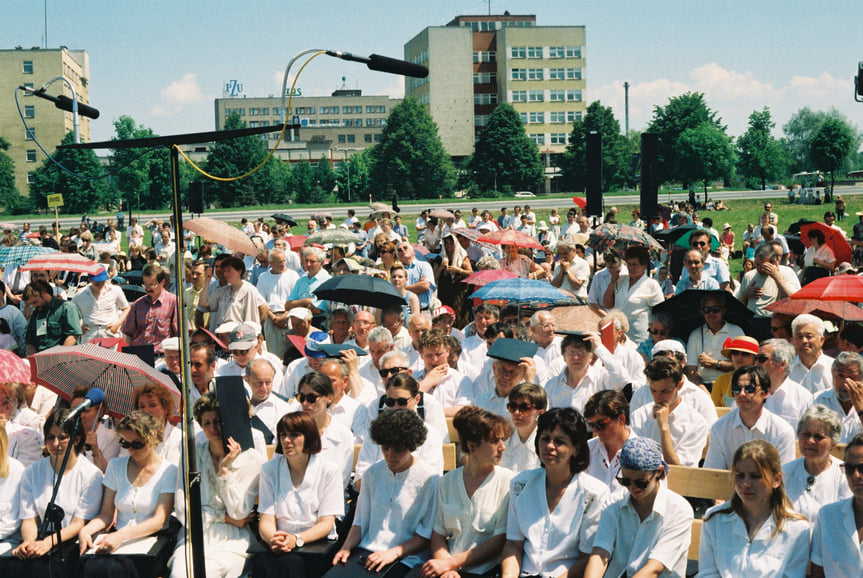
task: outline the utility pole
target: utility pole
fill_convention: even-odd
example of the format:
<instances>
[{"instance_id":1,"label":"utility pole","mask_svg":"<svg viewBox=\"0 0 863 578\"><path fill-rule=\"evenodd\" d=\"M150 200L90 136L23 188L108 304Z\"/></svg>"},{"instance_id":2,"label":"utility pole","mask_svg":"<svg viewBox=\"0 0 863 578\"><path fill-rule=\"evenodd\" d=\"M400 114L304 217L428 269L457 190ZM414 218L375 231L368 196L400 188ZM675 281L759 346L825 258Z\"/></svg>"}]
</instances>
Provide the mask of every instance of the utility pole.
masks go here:
<instances>
[{"instance_id":1,"label":"utility pole","mask_svg":"<svg viewBox=\"0 0 863 578\"><path fill-rule=\"evenodd\" d=\"M628 82L624 82L625 94L625 135L628 135L629 131L629 98L628 96L630 84Z\"/></svg>"}]
</instances>

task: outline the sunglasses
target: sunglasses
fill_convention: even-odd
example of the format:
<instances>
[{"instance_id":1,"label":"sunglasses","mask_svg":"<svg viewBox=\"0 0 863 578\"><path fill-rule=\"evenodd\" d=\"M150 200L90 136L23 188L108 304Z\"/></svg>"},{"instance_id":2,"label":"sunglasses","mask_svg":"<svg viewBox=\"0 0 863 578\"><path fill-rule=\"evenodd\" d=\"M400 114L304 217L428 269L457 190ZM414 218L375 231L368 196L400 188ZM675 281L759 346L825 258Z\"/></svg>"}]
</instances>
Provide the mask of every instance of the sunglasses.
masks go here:
<instances>
[{"instance_id":1,"label":"sunglasses","mask_svg":"<svg viewBox=\"0 0 863 578\"><path fill-rule=\"evenodd\" d=\"M668 331L664 329L662 330L649 329L648 332L652 335L664 335L668 333Z\"/></svg>"},{"instance_id":2,"label":"sunglasses","mask_svg":"<svg viewBox=\"0 0 863 578\"><path fill-rule=\"evenodd\" d=\"M309 394L298 393L296 396L299 402L302 403L309 402L307 403L314 404L322 396L318 394L313 393Z\"/></svg>"},{"instance_id":3,"label":"sunglasses","mask_svg":"<svg viewBox=\"0 0 863 578\"><path fill-rule=\"evenodd\" d=\"M741 393L741 391L745 391L746 394L750 395L754 395L758 389L757 385L752 384L744 386L736 385L732 385L731 390L732 395L735 396Z\"/></svg>"},{"instance_id":4,"label":"sunglasses","mask_svg":"<svg viewBox=\"0 0 863 578\"><path fill-rule=\"evenodd\" d=\"M708 242L704 241L693 241L690 243L691 247L704 247L708 245Z\"/></svg>"},{"instance_id":5,"label":"sunglasses","mask_svg":"<svg viewBox=\"0 0 863 578\"><path fill-rule=\"evenodd\" d=\"M397 366L392 368L384 369L380 369L379 374L382 378L386 379L392 375L394 375L404 371L406 371L410 368Z\"/></svg>"},{"instance_id":6,"label":"sunglasses","mask_svg":"<svg viewBox=\"0 0 863 578\"><path fill-rule=\"evenodd\" d=\"M513 402L507 404L507 408L509 412L513 413L517 412L522 413L526 413L534 409L532 405L528 403L511 403Z\"/></svg>"},{"instance_id":7,"label":"sunglasses","mask_svg":"<svg viewBox=\"0 0 863 578\"><path fill-rule=\"evenodd\" d=\"M863 462L854 464L846 462L840 465L840 467L847 476L853 475L855 472L863 476Z\"/></svg>"},{"instance_id":8,"label":"sunglasses","mask_svg":"<svg viewBox=\"0 0 863 578\"><path fill-rule=\"evenodd\" d=\"M759 354L754 357L754 360L758 363L765 363L771 358L767 355L763 354Z\"/></svg>"},{"instance_id":9,"label":"sunglasses","mask_svg":"<svg viewBox=\"0 0 863 578\"><path fill-rule=\"evenodd\" d=\"M643 490L647 488L653 480L652 478L645 480L633 480L622 475L616 477L617 482L624 487L628 487L631 485L633 485L639 489Z\"/></svg>"},{"instance_id":10,"label":"sunglasses","mask_svg":"<svg viewBox=\"0 0 863 578\"><path fill-rule=\"evenodd\" d=\"M386 406L391 408L397 405L400 407L406 407L407 405L413 398L392 398L387 396L384 401L385 401Z\"/></svg>"},{"instance_id":11,"label":"sunglasses","mask_svg":"<svg viewBox=\"0 0 863 578\"><path fill-rule=\"evenodd\" d=\"M604 430L608 424L612 421L612 418L606 418L602 420L592 421L586 421L587 426L590 430L599 432Z\"/></svg>"},{"instance_id":12,"label":"sunglasses","mask_svg":"<svg viewBox=\"0 0 863 578\"><path fill-rule=\"evenodd\" d=\"M707 307L702 307L702 312L706 314L717 313L721 312L722 307L716 306L705 306Z\"/></svg>"},{"instance_id":13,"label":"sunglasses","mask_svg":"<svg viewBox=\"0 0 863 578\"><path fill-rule=\"evenodd\" d=\"M133 442L129 442L121 438L119 441L119 445L124 449L129 449L140 450L144 448L147 444L143 441L137 440Z\"/></svg>"}]
</instances>

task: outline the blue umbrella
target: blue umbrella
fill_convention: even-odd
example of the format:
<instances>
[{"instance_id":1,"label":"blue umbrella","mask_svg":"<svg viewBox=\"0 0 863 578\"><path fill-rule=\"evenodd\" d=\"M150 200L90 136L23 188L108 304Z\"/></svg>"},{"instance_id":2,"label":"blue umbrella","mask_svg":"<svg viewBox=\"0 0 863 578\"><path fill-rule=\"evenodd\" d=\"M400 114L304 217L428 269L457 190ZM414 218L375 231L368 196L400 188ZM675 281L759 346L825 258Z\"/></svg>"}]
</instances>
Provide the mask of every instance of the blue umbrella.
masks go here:
<instances>
[{"instance_id":1,"label":"blue umbrella","mask_svg":"<svg viewBox=\"0 0 863 578\"><path fill-rule=\"evenodd\" d=\"M506 279L490 283L473 293L472 297L482 300L498 300L517 303L573 304L578 303L578 299L573 297L543 281L516 278L514 279Z\"/></svg>"},{"instance_id":2,"label":"blue umbrella","mask_svg":"<svg viewBox=\"0 0 863 578\"><path fill-rule=\"evenodd\" d=\"M56 252L56 249L33 245L28 243L9 247L0 248L0 263L8 266L15 265L22 266L28 262L32 258L37 256Z\"/></svg>"}]
</instances>

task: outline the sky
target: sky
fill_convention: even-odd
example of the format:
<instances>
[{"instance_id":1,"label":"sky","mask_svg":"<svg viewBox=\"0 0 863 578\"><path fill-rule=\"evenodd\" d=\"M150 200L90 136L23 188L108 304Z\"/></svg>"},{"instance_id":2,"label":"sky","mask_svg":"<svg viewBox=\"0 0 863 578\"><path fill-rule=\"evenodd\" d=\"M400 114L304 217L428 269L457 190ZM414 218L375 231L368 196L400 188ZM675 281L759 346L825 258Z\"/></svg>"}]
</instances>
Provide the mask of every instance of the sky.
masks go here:
<instances>
[{"instance_id":1,"label":"sky","mask_svg":"<svg viewBox=\"0 0 863 578\"><path fill-rule=\"evenodd\" d=\"M214 99L222 96L224 81L239 80L248 98L279 94L284 69L293 55L306 48L341 50L364 56L374 53L402 59L404 44L427 26L442 26L458 15L499 13L536 14L538 25L584 25L586 29L585 102L600 101L611 108L624 127L624 82L630 82L630 129L643 131L649 123L655 106L664 106L670 97L689 91L700 91L734 137L745 132L749 114L768 105L776 122L775 134L781 137L781 128L800 107L823 110L835 107L863 130L863 103L853 102L853 78L863 57L863 17L860 0L533 0L529 1L435 0L320 0L313 2L262 0L235 1L219 0L112 0L11 0L0 10L0 44L3 48L45 46L44 7L47 2L47 46L87 50L91 64L90 104L101 111L101 118L91 123L93 141L108 140L113 134L113 121L123 114L163 135L214 130ZM304 96L324 96L343 86L361 89L366 94L404 95L403 78L370 71L363 65L320 56L305 68L297 83Z\"/></svg>"}]
</instances>

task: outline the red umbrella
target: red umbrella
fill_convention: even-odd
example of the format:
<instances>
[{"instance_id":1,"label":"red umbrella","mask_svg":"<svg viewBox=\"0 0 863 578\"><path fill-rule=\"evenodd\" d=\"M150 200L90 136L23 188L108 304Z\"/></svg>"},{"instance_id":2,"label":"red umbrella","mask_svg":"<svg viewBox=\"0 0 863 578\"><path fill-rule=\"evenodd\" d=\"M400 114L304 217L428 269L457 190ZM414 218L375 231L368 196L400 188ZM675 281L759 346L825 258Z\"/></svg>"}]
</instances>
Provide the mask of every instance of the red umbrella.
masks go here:
<instances>
[{"instance_id":1,"label":"red umbrella","mask_svg":"<svg viewBox=\"0 0 863 578\"><path fill-rule=\"evenodd\" d=\"M792 295L790 299L811 299L825 301L836 301L863 302L863 277L852 275L838 275L816 279Z\"/></svg>"},{"instance_id":2,"label":"red umbrella","mask_svg":"<svg viewBox=\"0 0 863 578\"><path fill-rule=\"evenodd\" d=\"M512 245L523 248L528 248L540 250L544 250L544 247L535 239L531 236L516 230L509 229L505 229L486 234L478 238L478 242L484 242L502 245Z\"/></svg>"},{"instance_id":3,"label":"red umbrella","mask_svg":"<svg viewBox=\"0 0 863 578\"><path fill-rule=\"evenodd\" d=\"M112 349L116 351L120 351L125 344L125 340L123 338L109 337L99 337L91 340L87 342L95 345L98 345L104 348Z\"/></svg>"},{"instance_id":4,"label":"red umbrella","mask_svg":"<svg viewBox=\"0 0 863 578\"><path fill-rule=\"evenodd\" d=\"M494 269L490 270L482 270L473 273L461 281L464 283L473 285L477 287L482 287L489 283L504 279L516 278L518 275L509 271L501 269Z\"/></svg>"},{"instance_id":5,"label":"red umbrella","mask_svg":"<svg viewBox=\"0 0 863 578\"><path fill-rule=\"evenodd\" d=\"M21 383L26 384L30 382L31 378L31 371L29 363L12 352L8 350L0 350L0 383Z\"/></svg>"},{"instance_id":6,"label":"red umbrella","mask_svg":"<svg viewBox=\"0 0 863 578\"><path fill-rule=\"evenodd\" d=\"M586 199L582 197L572 197L573 203L583 210L586 209L587 203Z\"/></svg>"},{"instance_id":7,"label":"red umbrella","mask_svg":"<svg viewBox=\"0 0 863 578\"><path fill-rule=\"evenodd\" d=\"M294 251L297 251L305 245L306 239L309 237L306 235L292 235L287 238L289 247Z\"/></svg>"},{"instance_id":8,"label":"red umbrella","mask_svg":"<svg viewBox=\"0 0 863 578\"><path fill-rule=\"evenodd\" d=\"M206 217L201 217L183 222L183 227L201 236L205 239L216 242L233 251L253 256L257 255L258 249L247 235L240 230L222 221Z\"/></svg>"},{"instance_id":9,"label":"red umbrella","mask_svg":"<svg viewBox=\"0 0 863 578\"><path fill-rule=\"evenodd\" d=\"M135 356L90 344L74 346L57 346L37 353L29 357L32 367L32 375L35 382L45 386L68 400L78 386L92 386L101 388L106 394L105 406L106 411L116 418L121 418L133 410L133 390L140 385L156 383L164 387L179 400L181 394L168 376L156 370Z\"/></svg>"},{"instance_id":10,"label":"red umbrella","mask_svg":"<svg viewBox=\"0 0 863 578\"><path fill-rule=\"evenodd\" d=\"M824 234L825 240L824 244L830 247L836 258L836 265L845 262L851 262L853 252L851 247L842 232L829 226L822 222L814 222L803 224L800 228L800 241L808 248L811 244L808 237L808 233L813 230L819 230Z\"/></svg>"},{"instance_id":11,"label":"red umbrella","mask_svg":"<svg viewBox=\"0 0 863 578\"><path fill-rule=\"evenodd\" d=\"M71 253L55 252L34 257L27 262L21 269L21 271L43 270L51 270L75 272L93 276L105 270L102 265L91 260L76 253Z\"/></svg>"},{"instance_id":12,"label":"red umbrella","mask_svg":"<svg viewBox=\"0 0 863 578\"><path fill-rule=\"evenodd\" d=\"M822 318L838 321L863 321L863 308L851 303L840 301L826 301L811 299L784 298L767 306L766 309L777 313L787 314L794 316L806 313L810 313Z\"/></svg>"},{"instance_id":13,"label":"red umbrella","mask_svg":"<svg viewBox=\"0 0 863 578\"><path fill-rule=\"evenodd\" d=\"M441 219L445 219L450 218L454 219L455 217L454 213L445 209L433 209L428 215Z\"/></svg>"}]
</instances>

